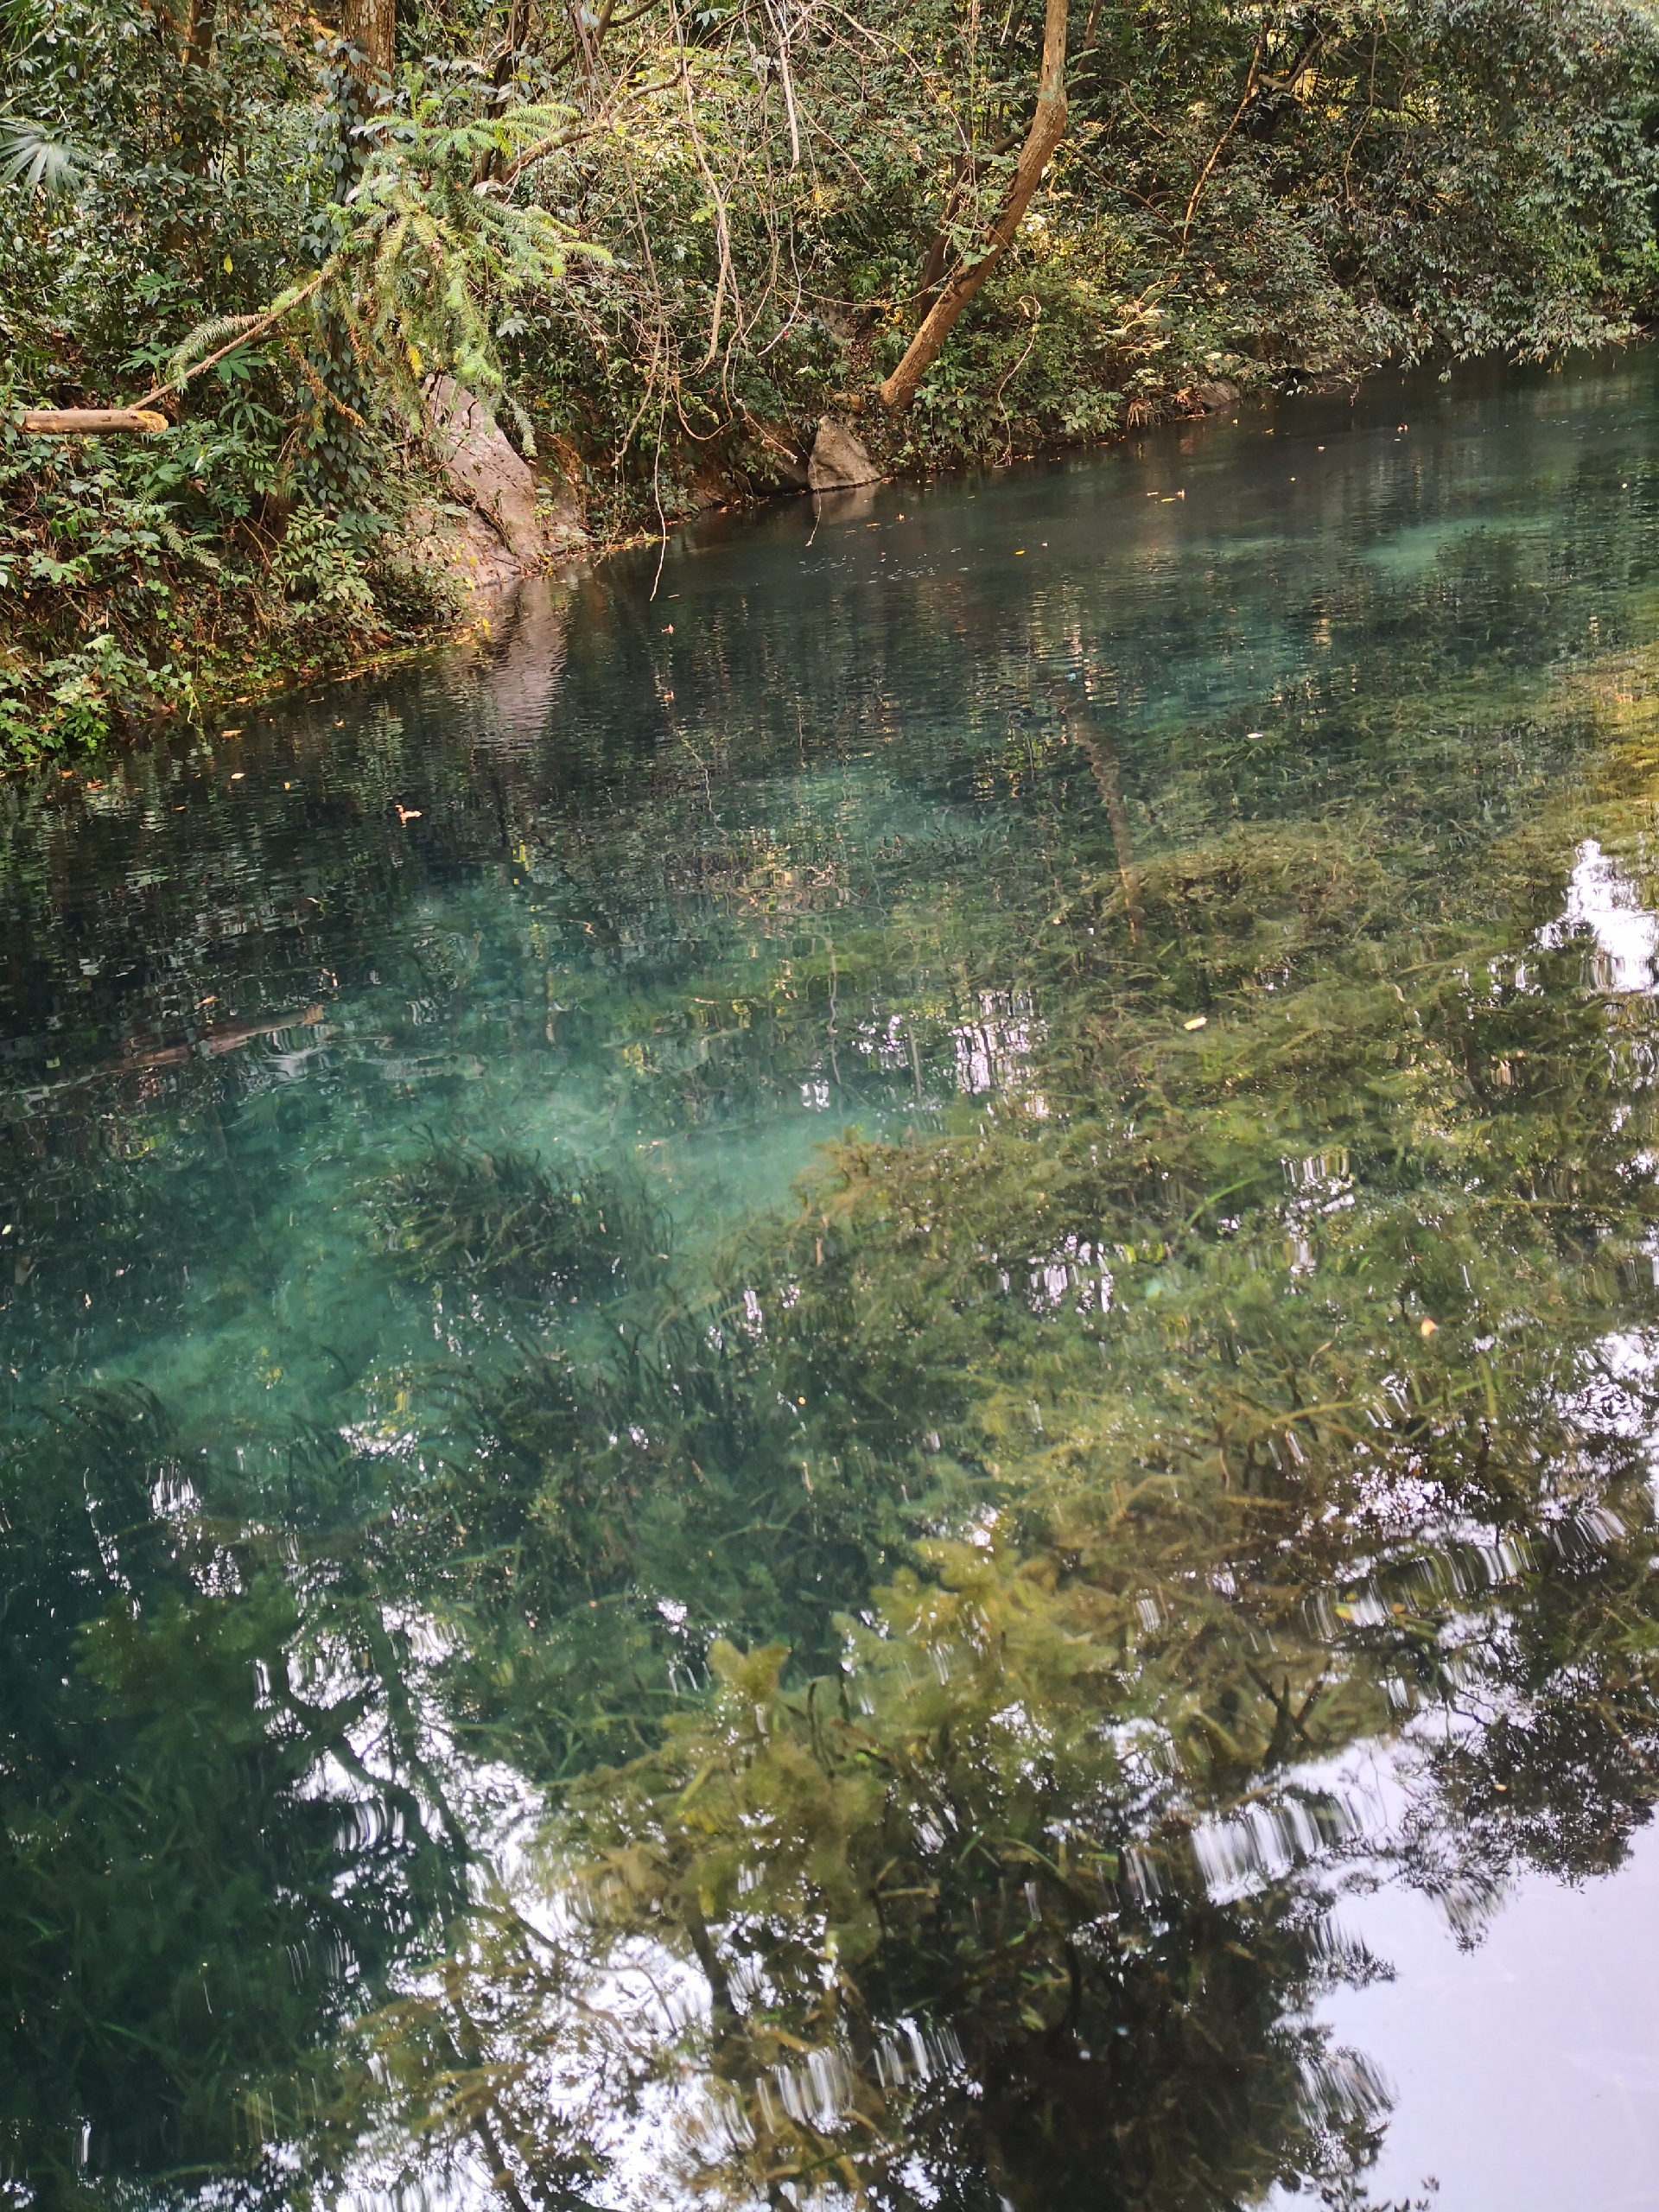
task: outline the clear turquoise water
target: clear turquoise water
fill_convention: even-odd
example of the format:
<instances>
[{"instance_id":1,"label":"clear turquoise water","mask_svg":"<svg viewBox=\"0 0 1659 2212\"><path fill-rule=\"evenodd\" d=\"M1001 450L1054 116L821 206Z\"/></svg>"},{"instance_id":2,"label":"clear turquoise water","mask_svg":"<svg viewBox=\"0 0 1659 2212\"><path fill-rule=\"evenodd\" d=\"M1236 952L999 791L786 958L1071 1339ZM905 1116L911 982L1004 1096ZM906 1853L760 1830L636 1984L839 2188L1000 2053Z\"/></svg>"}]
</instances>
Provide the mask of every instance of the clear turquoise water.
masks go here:
<instances>
[{"instance_id":1,"label":"clear turquoise water","mask_svg":"<svg viewBox=\"0 0 1659 2212\"><path fill-rule=\"evenodd\" d=\"M1138 840L1208 826L1220 801L1236 813L1303 817L1362 804L1402 771L1391 718L1413 691L1496 683L1644 636L1652 556L1644 363L1586 379L1317 403L1150 442L1143 452L876 495L817 527L796 506L671 547L652 599L654 556L555 585L488 660L250 715L236 740L112 763L97 790L14 793L5 1071L18 1250L75 1207L54 1192L53 1166L101 1147L169 1232L134 1239L140 1292L102 1236L41 1271L4 1317L20 1371L140 1375L220 1423L282 1409L329 1414L416 1343L343 1226L365 1178L433 1135L512 1143L581 1163L626 1148L644 1156L686 1224L717 1233L787 1194L818 1144L851 1122L886 1132L964 1096L961 1040L1004 978L953 964L944 913L972 899L995 855L1095 802L1064 770L1047 684L1080 678L1112 726ZM1514 755L1458 762L1451 732L1406 773L1507 785ZM829 1017L828 968L836 943L855 945L859 979ZM213 1055L216 1029L290 1021ZM184 1046L187 1061L153 1071L121 1065Z\"/></svg>"},{"instance_id":2,"label":"clear turquoise water","mask_svg":"<svg viewBox=\"0 0 1659 2212\"><path fill-rule=\"evenodd\" d=\"M1411 1543L1515 1540L1588 1516L1586 1455L1599 1466L1603 1580L1541 1596L1496 1577L1435 1618L1440 1647L1532 1656L1463 1703L1458 1669L1334 1721L1295 1786L1322 1789L1362 1752L1395 1776L1384 1847L1362 1820L1337 1862L1429 1892L1429 1827L1478 1827L1480 1921L1506 1885L1588 1880L1630 1900L1628 1942L1651 1927L1627 1840L1648 1821L1653 1643L1643 1577L1652 1281L1646 1150L1653 960L1644 749L1659 547L1656 363L1644 353L1560 374L1389 384L1152 436L1107 455L715 520L656 553L552 579L486 648L0 795L0 1368L10 1687L0 1707L0 1784L18 1867L9 2036L15 2088L0 2094L20 2201L76 2188L156 2200L261 2176L266 2195L298 2196L295 2172L391 2171L367 2120L322 2126L350 2020L442 1952L421 1822L487 1855L515 1793L556 1791L592 1760L645 1751L706 1686L706 1642L779 1634L816 1664L919 1535L964 1527L988 1495L1040 1551L1065 1507L1046 1460L1023 1483L938 1377L997 1378L1077 1448L1154 1465L1167 1414L1199 1407L1203 1302L1249 1245L1274 1299L1229 1319L1311 1379L1329 1345L1293 1344L1283 1319L1329 1269L1347 1282L1400 1241L1389 1207L1441 1145L1398 1301L1411 1357L1444 1360L1456 1419L1540 1425L1534 1486L1447 1490L1429 1516L1419 1441L1386 1468ZM372 1877L333 1833L295 1842L296 1808L374 1794L296 1751L287 1796L226 1785L181 1862L194 1900L157 1904L132 1868L169 1864L150 1790L212 1796L281 1720L232 1685L199 1707L137 1652L168 1605L218 1607L195 1660L252 1621L260 1572L288 1576L290 1624L251 1629L226 1684L274 1654L378 1684L341 1732L385 1718L380 1783L412 1761ZM778 1255L825 1146L892 1146L902 1175L933 1148L1017 1147L1007 1215L957 1185L938 1202L1018 1320L937 1344L903 1302L915 1269L885 1245L853 1272L852 1306L783 1319L800 1295ZM883 2202L1257 2202L1301 2161L1310 2185L1339 2186L1249 2104L1225 2126L1258 2148L1164 2154L943 2149L906 2105L860 2176ZM437 1162L512 1158L589 1205L626 1205L611 1258L565 1274L531 1258L511 1284L467 1233L429 1266L415 1258L410 1182ZM1625 2051L1613 2130L1594 2098L1566 2099L1553 2136L1586 2206L1649 2202L1651 2010L1604 2001L1596 2050ZM297 1937L271 1898L333 1896L336 1968L290 1975L305 1995L245 2050L215 2010L211 2035L178 1993ZM461 1522L540 1503L560 1454L596 1453L597 1522L573 1519L566 1580L474 1578L497 1553ZM1119 1109L1191 1188L1185 1228L1170 1232L1145 1190L1045 1212L1066 1149ZM730 1389L728 1465L689 1422L690 1355L675 1330L780 1343L818 1379L779 1428L781 1388L759 1351ZM1476 1809L1468 1777L1424 1781L1423 1730L1473 1731L1484 1744L1523 1694L1552 1745ZM1422 1926L1390 1923L1392 2075L1443 2001L1412 1993L1455 1959L1457 1881ZM1381 977L1421 1032L1506 991L1500 1049L1445 1045L1452 1089L1344 1002ZM862 1376L904 1437L802 1554L798 1470L852 1466ZM1342 1625L1388 1548L1374 1519L1327 1567L1332 1676L1403 1680ZM1502 2164L1503 2081L1474 2080L1458 2126L1494 2145L1446 2209L1565 2201ZM1459 1198L1513 1176L1528 1207L1559 1205L1548 1268L1517 1228L1465 1232ZM1110 2097L1155 2133L1169 1982L1140 2000L1147 2065ZM1617 1783L1583 1834L1567 1815L1590 1787L1560 1747L1605 1719ZM1385 2184L1397 2190L1453 2158L1406 2094ZM1193 1781L1184 1820L1233 1819L1285 1760ZM977 2016L969 1995L909 1982L905 2017L957 2035L971 2074ZM1358 903L1300 936L1319 863L1370 871ZM1221 1061L1278 1020L1276 989L1317 1042L1301 1058ZM537 1406L555 1362L578 1410L514 1446L500 1405ZM1322 1996L1291 1974L1287 2019L1333 2005L1363 2049L1376 1993ZM1206 1585L1244 1575L1241 1538L1192 1534ZM569 1715L651 1682L645 1717L609 1727ZM113 1429L146 1417L170 1440L134 1475ZM305 2076L285 2119L251 2128L257 2083ZM1382 1323L1333 1305L1332 1338L1356 1363ZM1154 1358L1126 1333L1157 1309L1188 1313ZM537 2154L508 2152L525 2201L556 2201ZM640 2185L636 2158L581 2185L594 2202ZM425 1750L397 1738L393 1677L416 1699ZM128 1613L143 1625L114 1658L86 1656ZM41 2005L73 2026L43 2070ZM373 1940L339 1901L374 1888ZM1465 982L1435 1004L1421 979L1457 968ZM1145 1424L1100 1442L1101 1406ZM452 1761L453 1830L429 1814ZM923 1506L936 1457L963 1472ZM982 1311L953 1275L938 1311ZM1515 1310L1494 1317L1492 1286L1512 1277Z\"/></svg>"}]
</instances>

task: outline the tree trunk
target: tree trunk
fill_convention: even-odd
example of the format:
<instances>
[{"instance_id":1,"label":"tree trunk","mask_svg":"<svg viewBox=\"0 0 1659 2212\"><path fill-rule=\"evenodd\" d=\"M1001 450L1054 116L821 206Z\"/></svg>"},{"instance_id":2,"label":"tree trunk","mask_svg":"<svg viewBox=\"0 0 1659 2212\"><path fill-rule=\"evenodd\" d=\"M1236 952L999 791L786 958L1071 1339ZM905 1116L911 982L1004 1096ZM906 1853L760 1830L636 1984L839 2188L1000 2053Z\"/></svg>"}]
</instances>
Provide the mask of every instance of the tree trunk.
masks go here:
<instances>
[{"instance_id":1,"label":"tree trunk","mask_svg":"<svg viewBox=\"0 0 1659 2212\"><path fill-rule=\"evenodd\" d=\"M895 412L909 405L924 374L938 356L962 311L975 296L1012 241L1065 129L1067 112L1065 76L1068 0L1047 0L1041 71L1037 107L1003 211L990 234L985 252L976 261L963 265L946 283L912 340L901 362L880 389L883 403Z\"/></svg>"},{"instance_id":2,"label":"tree trunk","mask_svg":"<svg viewBox=\"0 0 1659 2212\"><path fill-rule=\"evenodd\" d=\"M189 0L181 60L186 67L206 67L211 58L215 24L215 0Z\"/></svg>"},{"instance_id":3,"label":"tree trunk","mask_svg":"<svg viewBox=\"0 0 1659 2212\"><path fill-rule=\"evenodd\" d=\"M510 105L510 89L521 55L529 44L531 30L531 0L511 0L504 41L495 57L491 73L490 111L498 116ZM475 185L493 177L503 177L506 168L506 157L498 147L483 155L476 167L474 181Z\"/></svg>"},{"instance_id":4,"label":"tree trunk","mask_svg":"<svg viewBox=\"0 0 1659 2212\"><path fill-rule=\"evenodd\" d=\"M492 86L497 96L503 95L511 82L520 56L529 43L531 31L531 15L530 0L511 0L504 44L498 54L492 73Z\"/></svg>"},{"instance_id":5,"label":"tree trunk","mask_svg":"<svg viewBox=\"0 0 1659 2212\"><path fill-rule=\"evenodd\" d=\"M582 5L572 5L569 10L573 33L575 59L578 75L591 80L596 71L600 50L609 27L614 10L614 0L603 0L598 15L591 25L586 22Z\"/></svg>"},{"instance_id":6,"label":"tree trunk","mask_svg":"<svg viewBox=\"0 0 1659 2212\"><path fill-rule=\"evenodd\" d=\"M954 167L952 181L938 229L922 267L917 298L924 316L931 308L948 269L950 251L950 226L955 219L964 188L972 179L976 156L970 151L959 156ZM1019 134L1014 131L990 147L988 158L997 159L1015 143Z\"/></svg>"},{"instance_id":7,"label":"tree trunk","mask_svg":"<svg viewBox=\"0 0 1659 2212\"><path fill-rule=\"evenodd\" d=\"M361 79L386 79L391 73L395 54L396 0L346 0L341 30L347 43L360 52L364 61L354 73Z\"/></svg>"}]
</instances>

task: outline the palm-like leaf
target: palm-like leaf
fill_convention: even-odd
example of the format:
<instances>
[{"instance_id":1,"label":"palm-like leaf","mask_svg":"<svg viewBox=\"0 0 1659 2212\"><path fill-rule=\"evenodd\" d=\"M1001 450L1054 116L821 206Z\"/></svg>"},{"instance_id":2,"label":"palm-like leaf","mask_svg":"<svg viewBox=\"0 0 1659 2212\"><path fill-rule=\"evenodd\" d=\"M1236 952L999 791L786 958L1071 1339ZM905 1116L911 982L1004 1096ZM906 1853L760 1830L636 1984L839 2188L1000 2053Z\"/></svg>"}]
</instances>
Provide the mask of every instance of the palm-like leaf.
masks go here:
<instances>
[{"instance_id":1,"label":"palm-like leaf","mask_svg":"<svg viewBox=\"0 0 1659 2212\"><path fill-rule=\"evenodd\" d=\"M84 155L75 144L34 119L13 115L0 115L0 181L26 192L32 200L37 194L49 198L70 188L84 163Z\"/></svg>"},{"instance_id":2,"label":"palm-like leaf","mask_svg":"<svg viewBox=\"0 0 1659 2212\"><path fill-rule=\"evenodd\" d=\"M227 340L260 320L257 315L233 315L216 317L195 327L167 359L166 372L168 382L181 380L196 364Z\"/></svg>"}]
</instances>

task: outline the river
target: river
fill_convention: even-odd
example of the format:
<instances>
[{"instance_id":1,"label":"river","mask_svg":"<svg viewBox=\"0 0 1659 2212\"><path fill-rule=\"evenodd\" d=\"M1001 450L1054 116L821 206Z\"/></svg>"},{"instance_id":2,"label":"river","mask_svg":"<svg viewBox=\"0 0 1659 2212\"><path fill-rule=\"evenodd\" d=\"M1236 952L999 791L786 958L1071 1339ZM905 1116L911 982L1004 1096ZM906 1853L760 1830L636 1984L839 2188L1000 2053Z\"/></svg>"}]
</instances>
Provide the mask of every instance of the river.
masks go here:
<instances>
[{"instance_id":1,"label":"river","mask_svg":"<svg viewBox=\"0 0 1659 2212\"><path fill-rule=\"evenodd\" d=\"M1438 2205L1440 2212L1599 2212L1659 2202L1659 358L1643 351L1566 371L1417 375L1153 433L1112 453L773 507L529 588L480 645L0 790L0 2194L10 2202L447 2202L1135 2208Z\"/></svg>"}]
</instances>

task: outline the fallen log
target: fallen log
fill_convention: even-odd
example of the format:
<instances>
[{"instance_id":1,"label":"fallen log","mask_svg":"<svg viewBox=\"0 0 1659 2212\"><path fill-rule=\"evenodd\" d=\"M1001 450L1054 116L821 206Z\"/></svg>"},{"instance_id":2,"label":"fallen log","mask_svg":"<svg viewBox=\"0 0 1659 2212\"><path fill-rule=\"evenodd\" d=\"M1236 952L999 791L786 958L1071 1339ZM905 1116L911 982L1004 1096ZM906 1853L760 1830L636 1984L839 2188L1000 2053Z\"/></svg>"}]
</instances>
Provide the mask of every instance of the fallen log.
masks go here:
<instances>
[{"instance_id":1,"label":"fallen log","mask_svg":"<svg viewBox=\"0 0 1659 2212\"><path fill-rule=\"evenodd\" d=\"M155 435L169 428L167 418L156 410L142 408L86 408L61 410L26 410L21 423L25 433L39 435L94 435L105 432L134 432Z\"/></svg>"}]
</instances>

